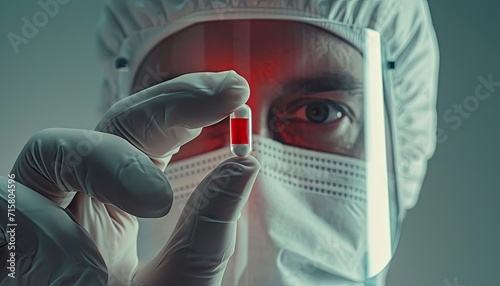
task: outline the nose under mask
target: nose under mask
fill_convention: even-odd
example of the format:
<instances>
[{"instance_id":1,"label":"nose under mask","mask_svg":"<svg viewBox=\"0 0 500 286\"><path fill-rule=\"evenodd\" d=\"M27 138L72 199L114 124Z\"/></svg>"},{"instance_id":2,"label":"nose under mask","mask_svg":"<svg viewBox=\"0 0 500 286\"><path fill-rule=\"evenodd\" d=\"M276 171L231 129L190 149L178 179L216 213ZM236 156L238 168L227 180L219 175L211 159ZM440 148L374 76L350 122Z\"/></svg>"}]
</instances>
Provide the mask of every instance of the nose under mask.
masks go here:
<instances>
[{"instance_id":1,"label":"nose under mask","mask_svg":"<svg viewBox=\"0 0 500 286\"><path fill-rule=\"evenodd\" d=\"M341 285L345 282L363 281L365 277L366 241L366 205L365 162L362 160L285 145L265 137L254 135L252 155L260 161L262 167L247 204L238 223L238 238L235 251L226 269L223 285L316 285ZM221 162L232 156L228 147L169 164L165 172L174 191L174 204L170 213L166 217L155 219L140 219L139 241L138 250L140 260L148 260L157 254L168 240L189 196L200 181Z\"/></svg>"}]
</instances>

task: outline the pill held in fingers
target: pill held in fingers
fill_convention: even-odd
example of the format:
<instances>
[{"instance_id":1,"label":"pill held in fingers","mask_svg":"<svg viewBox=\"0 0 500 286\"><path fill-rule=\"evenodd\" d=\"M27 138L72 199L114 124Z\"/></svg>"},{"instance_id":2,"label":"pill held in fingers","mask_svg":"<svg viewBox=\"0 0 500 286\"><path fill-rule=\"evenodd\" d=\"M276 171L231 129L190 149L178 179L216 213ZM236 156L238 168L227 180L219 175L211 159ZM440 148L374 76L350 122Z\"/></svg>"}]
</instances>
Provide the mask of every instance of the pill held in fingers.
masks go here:
<instances>
[{"instance_id":1,"label":"pill held in fingers","mask_svg":"<svg viewBox=\"0 0 500 286\"><path fill-rule=\"evenodd\" d=\"M242 157L246 156L250 154L252 150L252 141L251 134L252 130L251 125L251 110L249 106L243 105L232 113L231 112L230 119L230 147L231 151L235 156Z\"/></svg>"}]
</instances>

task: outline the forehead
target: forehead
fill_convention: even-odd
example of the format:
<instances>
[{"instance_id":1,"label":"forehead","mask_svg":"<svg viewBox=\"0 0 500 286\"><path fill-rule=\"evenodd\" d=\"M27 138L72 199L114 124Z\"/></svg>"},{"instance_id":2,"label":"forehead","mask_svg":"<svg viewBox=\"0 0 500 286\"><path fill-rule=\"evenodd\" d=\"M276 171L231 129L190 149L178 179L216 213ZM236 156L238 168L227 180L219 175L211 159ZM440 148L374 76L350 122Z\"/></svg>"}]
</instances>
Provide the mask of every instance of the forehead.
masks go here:
<instances>
[{"instance_id":1,"label":"forehead","mask_svg":"<svg viewBox=\"0 0 500 286\"><path fill-rule=\"evenodd\" d=\"M169 72L173 76L190 72L205 71L220 71L233 69L251 81L263 77L268 78L272 75L275 80L280 77L309 76L323 72L349 71L353 74L360 74L362 59L361 54L352 46L338 37L320 28L307 24L289 21L263 20L234 20L208 22L194 25L170 36L153 48L143 62L142 66L159 66L160 70Z\"/></svg>"}]
</instances>

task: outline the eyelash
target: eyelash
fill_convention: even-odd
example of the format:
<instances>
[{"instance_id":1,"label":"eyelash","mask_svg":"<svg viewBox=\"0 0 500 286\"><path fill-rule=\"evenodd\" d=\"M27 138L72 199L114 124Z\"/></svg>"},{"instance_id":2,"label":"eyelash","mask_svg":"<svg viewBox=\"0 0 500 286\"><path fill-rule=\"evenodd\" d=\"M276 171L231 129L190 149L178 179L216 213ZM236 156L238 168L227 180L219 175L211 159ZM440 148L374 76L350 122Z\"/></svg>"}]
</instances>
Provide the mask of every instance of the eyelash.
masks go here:
<instances>
[{"instance_id":1,"label":"eyelash","mask_svg":"<svg viewBox=\"0 0 500 286\"><path fill-rule=\"evenodd\" d=\"M291 106L292 114L295 114L304 108L304 113L307 112L307 107L311 104L316 102L323 103L329 107L329 112L333 108L340 112L341 116L333 120L326 120L322 122L316 122L316 124L321 124L339 120L346 116L350 119L350 115L348 109L337 102L327 99L297 99L299 100L292 101L290 105ZM315 123L306 118L307 114L306 113L305 119L299 117L298 120L306 120L310 122ZM327 115L330 117L332 115Z\"/></svg>"}]
</instances>

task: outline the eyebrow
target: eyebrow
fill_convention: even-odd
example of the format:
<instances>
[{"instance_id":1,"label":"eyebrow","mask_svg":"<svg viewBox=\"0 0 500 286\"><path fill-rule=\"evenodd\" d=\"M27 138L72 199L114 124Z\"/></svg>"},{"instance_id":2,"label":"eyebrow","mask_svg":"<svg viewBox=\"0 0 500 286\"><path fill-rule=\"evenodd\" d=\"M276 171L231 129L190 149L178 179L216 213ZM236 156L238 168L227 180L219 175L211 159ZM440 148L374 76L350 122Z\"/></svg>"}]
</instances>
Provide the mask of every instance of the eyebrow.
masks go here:
<instances>
[{"instance_id":1,"label":"eyebrow","mask_svg":"<svg viewBox=\"0 0 500 286\"><path fill-rule=\"evenodd\" d=\"M295 78L287 81L283 87L283 94L308 94L325 92L332 91L351 91L359 89L363 86L360 80L356 79L353 75L345 72L325 72L323 75L315 77L299 78Z\"/></svg>"},{"instance_id":2,"label":"eyebrow","mask_svg":"<svg viewBox=\"0 0 500 286\"><path fill-rule=\"evenodd\" d=\"M321 76L302 78L295 78L288 80L283 86L282 95L303 94L302 95L326 92L331 91L351 91L361 89L363 86L362 82L349 73L343 72L324 72ZM183 75L183 73L171 73L166 77L161 81L167 81Z\"/></svg>"}]
</instances>

